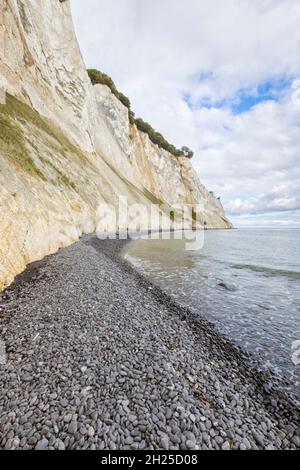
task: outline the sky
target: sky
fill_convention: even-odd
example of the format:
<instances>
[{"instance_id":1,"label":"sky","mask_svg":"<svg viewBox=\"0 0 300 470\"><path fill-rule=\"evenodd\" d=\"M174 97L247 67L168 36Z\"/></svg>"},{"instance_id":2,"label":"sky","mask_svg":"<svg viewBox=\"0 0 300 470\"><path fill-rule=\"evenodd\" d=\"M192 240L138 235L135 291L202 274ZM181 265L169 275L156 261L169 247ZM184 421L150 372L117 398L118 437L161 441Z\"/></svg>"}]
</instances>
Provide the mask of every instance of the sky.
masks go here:
<instances>
[{"instance_id":1,"label":"sky","mask_svg":"<svg viewBox=\"0 0 300 470\"><path fill-rule=\"evenodd\" d=\"M300 227L300 0L109 0L70 0L77 36L87 68L96 68L110 75L114 80L119 90L129 96L136 115L148 122L179 148L186 144L195 151L193 164L202 182L221 198L227 214L236 226Z\"/></svg>"}]
</instances>

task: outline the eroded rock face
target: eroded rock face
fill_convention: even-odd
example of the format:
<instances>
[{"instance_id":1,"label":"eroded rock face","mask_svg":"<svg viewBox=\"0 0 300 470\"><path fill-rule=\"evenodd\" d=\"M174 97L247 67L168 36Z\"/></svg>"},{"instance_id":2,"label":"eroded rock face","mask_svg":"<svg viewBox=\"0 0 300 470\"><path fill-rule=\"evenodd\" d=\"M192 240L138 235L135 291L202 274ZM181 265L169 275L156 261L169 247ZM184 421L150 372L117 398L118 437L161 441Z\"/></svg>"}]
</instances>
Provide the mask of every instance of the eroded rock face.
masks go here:
<instances>
[{"instance_id":1,"label":"eroded rock face","mask_svg":"<svg viewBox=\"0 0 300 470\"><path fill-rule=\"evenodd\" d=\"M146 134L140 132L129 123L127 110L111 93L106 86L98 85L94 87L90 83L73 28L69 2L57 0L1 0L0 19L0 85L10 93L6 106L0 105L0 184L0 289L12 282L14 276L22 271L27 264L77 240L84 233L95 231L97 220L97 208L102 201L117 206L119 194L128 197L129 202L141 202L146 205L159 200L172 206L178 203L203 204L202 221L210 228L230 228L231 224L226 218L221 204L200 182L189 161L183 158L176 158L153 144Z\"/></svg>"},{"instance_id":2,"label":"eroded rock face","mask_svg":"<svg viewBox=\"0 0 300 470\"><path fill-rule=\"evenodd\" d=\"M202 222L206 222L207 228L231 228L231 224L225 216L221 202L201 183L189 159L175 157L152 143L147 134L139 131L136 127L130 125L127 108L113 95L107 86L97 85L94 88L99 113L108 124L109 128L123 152L123 163L131 166L134 173L134 181L138 186L140 184L159 199L171 205L178 204L194 204L201 203L203 210Z\"/></svg>"},{"instance_id":3,"label":"eroded rock face","mask_svg":"<svg viewBox=\"0 0 300 470\"><path fill-rule=\"evenodd\" d=\"M90 135L90 130L93 124L93 108L90 104L93 99L93 95L80 51L77 42L73 26L69 1L63 2L56 0L1 0L0 21L0 41L1 45L0 54L0 69L1 81L10 93L24 99L42 114L54 120L86 150L92 151L93 147Z\"/></svg>"}]
</instances>

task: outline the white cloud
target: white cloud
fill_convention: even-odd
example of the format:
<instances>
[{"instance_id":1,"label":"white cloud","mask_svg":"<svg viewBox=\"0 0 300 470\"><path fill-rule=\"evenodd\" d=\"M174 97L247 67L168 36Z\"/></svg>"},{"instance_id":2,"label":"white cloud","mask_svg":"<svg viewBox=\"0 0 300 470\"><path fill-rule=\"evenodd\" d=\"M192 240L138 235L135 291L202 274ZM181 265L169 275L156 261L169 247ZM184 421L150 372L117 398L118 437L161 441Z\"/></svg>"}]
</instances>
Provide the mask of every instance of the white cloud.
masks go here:
<instances>
[{"instance_id":1,"label":"white cloud","mask_svg":"<svg viewBox=\"0 0 300 470\"><path fill-rule=\"evenodd\" d=\"M300 209L300 197L292 196L289 194L289 190L283 185L282 187L275 187L268 193L261 194L245 199L236 198L228 201L225 203L225 207L229 213L234 215L243 214L256 214L268 212L279 212L296 210Z\"/></svg>"},{"instance_id":2,"label":"white cloud","mask_svg":"<svg viewBox=\"0 0 300 470\"><path fill-rule=\"evenodd\" d=\"M300 187L300 131L300 87L298 82L300 75L300 4L298 0L221 0L122 0L85 0L71 0L79 40L87 66L99 68L112 76L120 89L130 96L134 111L151 123L177 145L190 145L195 151L194 164L203 182L222 197L229 213L261 212L271 210L279 212L298 205L297 191ZM280 89L276 101L263 101L243 114L234 114L230 106L233 101L238 102L242 90L256 96L259 83L290 79L289 88ZM274 187L285 187L284 194L273 195ZM200 102L207 102L215 107L199 107ZM183 98L189 96L189 106Z\"/></svg>"},{"instance_id":3,"label":"white cloud","mask_svg":"<svg viewBox=\"0 0 300 470\"><path fill-rule=\"evenodd\" d=\"M251 215L233 216L231 217L232 221L236 227L241 228L254 227L252 226L279 228L289 227L290 228L300 228L300 211L293 211L280 214L280 218L274 218L274 214L270 213L254 215L250 216Z\"/></svg>"}]
</instances>

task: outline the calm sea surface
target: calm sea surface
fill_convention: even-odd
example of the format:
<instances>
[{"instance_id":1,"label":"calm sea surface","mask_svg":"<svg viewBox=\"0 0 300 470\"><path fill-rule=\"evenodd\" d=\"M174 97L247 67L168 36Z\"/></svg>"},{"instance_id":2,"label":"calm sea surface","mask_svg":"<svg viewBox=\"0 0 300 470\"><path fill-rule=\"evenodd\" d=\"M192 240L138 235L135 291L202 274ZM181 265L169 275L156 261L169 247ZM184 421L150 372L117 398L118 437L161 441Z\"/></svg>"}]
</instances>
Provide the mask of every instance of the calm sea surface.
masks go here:
<instances>
[{"instance_id":1,"label":"calm sea surface","mask_svg":"<svg viewBox=\"0 0 300 470\"><path fill-rule=\"evenodd\" d=\"M211 231L205 232L204 248L198 251L186 251L186 240L140 240L132 242L127 248L126 258L164 290L176 298L178 302L213 322L218 330L225 334L245 350L254 354L264 368L270 368L292 380L291 390L300 396L300 365L296 365L300 357L300 229L242 229L231 231Z\"/></svg>"}]
</instances>

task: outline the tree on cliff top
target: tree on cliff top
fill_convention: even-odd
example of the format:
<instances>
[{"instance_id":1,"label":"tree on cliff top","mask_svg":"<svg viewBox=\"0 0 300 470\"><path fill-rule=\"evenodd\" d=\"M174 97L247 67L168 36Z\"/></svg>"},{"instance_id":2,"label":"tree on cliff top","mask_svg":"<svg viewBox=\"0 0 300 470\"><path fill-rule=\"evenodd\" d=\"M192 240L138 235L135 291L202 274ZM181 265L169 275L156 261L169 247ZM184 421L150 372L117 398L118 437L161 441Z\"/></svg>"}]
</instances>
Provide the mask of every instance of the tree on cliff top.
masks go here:
<instances>
[{"instance_id":1,"label":"tree on cliff top","mask_svg":"<svg viewBox=\"0 0 300 470\"><path fill-rule=\"evenodd\" d=\"M181 151L184 157L185 156L187 158L192 159L194 155L194 153L189 147L185 146L181 148Z\"/></svg>"}]
</instances>

